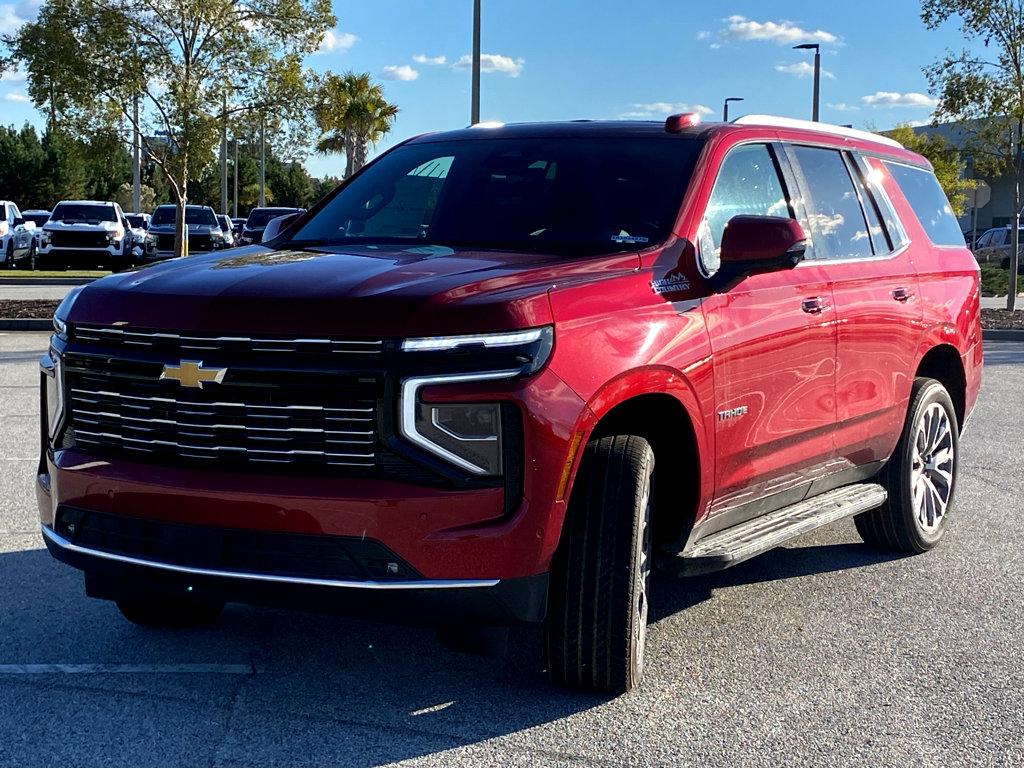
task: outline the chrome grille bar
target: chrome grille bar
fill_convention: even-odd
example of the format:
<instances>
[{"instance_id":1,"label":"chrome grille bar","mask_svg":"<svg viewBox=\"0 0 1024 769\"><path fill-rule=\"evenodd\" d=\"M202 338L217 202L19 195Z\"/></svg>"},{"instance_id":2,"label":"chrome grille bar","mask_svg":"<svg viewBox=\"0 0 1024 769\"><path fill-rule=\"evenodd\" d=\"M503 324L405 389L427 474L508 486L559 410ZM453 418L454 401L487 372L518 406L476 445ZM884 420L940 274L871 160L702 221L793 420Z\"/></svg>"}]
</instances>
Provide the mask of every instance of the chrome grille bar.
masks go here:
<instances>
[{"instance_id":1,"label":"chrome grille bar","mask_svg":"<svg viewBox=\"0 0 1024 769\"><path fill-rule=\"evenodd\" d=\"M383 352L384 339L284 338L252 337L244 336L207 336L156 331L144 331L108 326L75 325L72 330L75 340L88 343L119 344L147 347L176 348L182 351L244 351L246 347L253 352L279 353L296 352L378 355Z\"/></svg>"}]
</instances>

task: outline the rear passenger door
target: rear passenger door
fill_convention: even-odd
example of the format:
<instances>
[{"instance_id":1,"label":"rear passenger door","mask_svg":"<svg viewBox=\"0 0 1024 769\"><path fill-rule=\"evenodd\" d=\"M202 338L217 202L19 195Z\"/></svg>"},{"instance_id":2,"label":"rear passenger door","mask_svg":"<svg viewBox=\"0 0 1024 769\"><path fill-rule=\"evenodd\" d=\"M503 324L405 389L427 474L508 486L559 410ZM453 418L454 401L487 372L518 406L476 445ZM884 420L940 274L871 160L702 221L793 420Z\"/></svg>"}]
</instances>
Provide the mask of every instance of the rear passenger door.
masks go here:
<instances>
[{"instance_id":1,"label":"rear passenger door","mask_svg":"<svg viewBox=\"0 0 1024 769\"><path fill-rule=\"evenodd\" d=\"M797 268L749 276L704 300L703 305L713 353L716 420L716 495L711 514L721 515L721 526L731 525L771 508L800 500L809 482L823 475L833 460L835 341L834 310L827 276L822 268L811 264ZM767 142L733 146L723 160L706 207L699 242L702 263L707 253L717 254L726 223L736 215L794 216L792 195L777 148Z\"/></svg>"},{"instance_id":2,"label":"rear passenger door","mask_svg":"<svg viewBox=\"0 0 1024 769\"><path fill-rule=\"evenodd\" d=\"M903 424L912 380L922 314L917 276L906 235L881 185L876 183L880 171L858 155L841 149L790 144L789 152L808 212L810 234L818 261L824 266L831 282L837 318L836 378L837 456L843 469L859 466L869 473L892 452Z\"/></svg>"}]
</instances>

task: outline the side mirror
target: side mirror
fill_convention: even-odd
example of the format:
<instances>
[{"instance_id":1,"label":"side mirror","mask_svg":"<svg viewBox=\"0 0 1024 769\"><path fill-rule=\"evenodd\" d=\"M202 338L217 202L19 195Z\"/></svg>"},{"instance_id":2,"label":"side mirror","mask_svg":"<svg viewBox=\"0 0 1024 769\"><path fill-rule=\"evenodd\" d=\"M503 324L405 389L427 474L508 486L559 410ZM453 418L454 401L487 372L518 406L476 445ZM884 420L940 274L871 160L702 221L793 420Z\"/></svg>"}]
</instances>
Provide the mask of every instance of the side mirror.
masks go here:
<instances>
[{"instance_id":1,"label":"side mirror","mask_svg":"<svg viewBox=\"0 0 1024 769\"><path fill-rule=\"evenodd\" d=\"M720 251L721 271L727 278L740 277L792 268L803 260L807 242L806 236L800 224L794 219L782 217L740 215L730 219L724 229Z\"/></svg>"}]
</instances>

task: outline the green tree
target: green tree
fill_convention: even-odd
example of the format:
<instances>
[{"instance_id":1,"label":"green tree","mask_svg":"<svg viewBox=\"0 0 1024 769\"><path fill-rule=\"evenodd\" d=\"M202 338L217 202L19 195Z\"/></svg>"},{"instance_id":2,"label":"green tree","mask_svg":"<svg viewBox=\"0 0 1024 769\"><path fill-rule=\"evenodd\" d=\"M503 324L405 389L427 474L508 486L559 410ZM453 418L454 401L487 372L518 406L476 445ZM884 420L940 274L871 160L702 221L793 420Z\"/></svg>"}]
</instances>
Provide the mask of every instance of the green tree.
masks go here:
<instances>
[{"instance_id":1,"label":"green tree","mask_svg":"<svg viewBox=\"0 0 1024 769\"><path fill-rule=\"evenodd\" d=\"M61 27L58 31L25 25L8 43L17 61L27 68L30 94L37 106L48 104L44 82L47 64L55 54L32 45L27 36L71 29L80 90L67 89L67 115L80 126L109 127L122 123L139 129L148 161L158 168L179 211L175 252L182 253L183 209L189 199L189 183L212 162L221 123L241 113L272 114L277 121L305 122L308 109L307 82L313 77L301 66L305 57L317 48L326 30L335 23L328 0L46 0L39 19ZM46 12L55 2L67 10ZM141 102L137 117L134 105L137 98Z\"/></svg>"},{"instance_id":2,"label":"green tree","mask_svg":"<svg viewBox=\"0 0 1024 769\"><path fill-rule=\"evenodd\" d=\"M972 156L975 168L987 175L1010 174L1013 179L1014 196L1010 275L1007 309L1015 310L1019 250L1019 234L1021 199L1021 151L1024 132L1024 5L1018 0L922 0L922 21L931 30L953 21L958 23L965 42L973 47L957 52L951 51L925 69L932 92L940 99L934 114L934 121L952 121L960 123L965 139L963 151Z\"/></svg>"},{"instance_id":3,"label":"green tree","mask_svg":"<svg viewBox=\"0 0 1024 769\"><path fill-rule=\"evenodd\" d=\"M974 181L963 177L965 163L958 149L936 133L916 132L910 124L904 123L882 133L899 142L906 148L923 156L928 159L957 217L964 215L966 205L966 191L974 188Z\"/></svg>"},{"instance_id":4,"label":"green tree","mask_svg":"<svg viewBox=\"0 0 1024 769\"><path fill-rule=\"evenodd\" d=\"M348 72L342 75L327 73L320 81L314 110L314 114L321 136L316 148L322 154L340 153L346 155L346 179L365 165L370 144L376 144L389 132L399 111L398 107L388 102L384 96L382 87L373 81L369 73Z\"/></svg>"}]
</instances>

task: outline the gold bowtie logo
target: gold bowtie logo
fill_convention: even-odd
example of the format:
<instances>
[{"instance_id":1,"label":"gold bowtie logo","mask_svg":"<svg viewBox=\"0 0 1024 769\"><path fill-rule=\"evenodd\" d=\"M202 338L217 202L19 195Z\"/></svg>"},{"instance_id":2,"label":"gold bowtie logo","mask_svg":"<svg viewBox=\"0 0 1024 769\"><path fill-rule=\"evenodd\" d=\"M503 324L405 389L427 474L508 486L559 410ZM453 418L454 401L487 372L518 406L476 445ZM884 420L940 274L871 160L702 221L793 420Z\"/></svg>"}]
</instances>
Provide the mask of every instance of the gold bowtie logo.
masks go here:
<instances>
[{"instance_id":1,"label":"gold bowtie logo","mask_svg":"<svg viewBox=\"0 0 1024 769\"><path fill-rule=\"evenodd\" d=\"M176 381L183 387L196 388L202 389L205 383L212 382L221 383L227 371L227 368L204 368L201 361L183 360L177 365L165 364L159 379L168 379Z\"/></svg>"}]
</instances>

